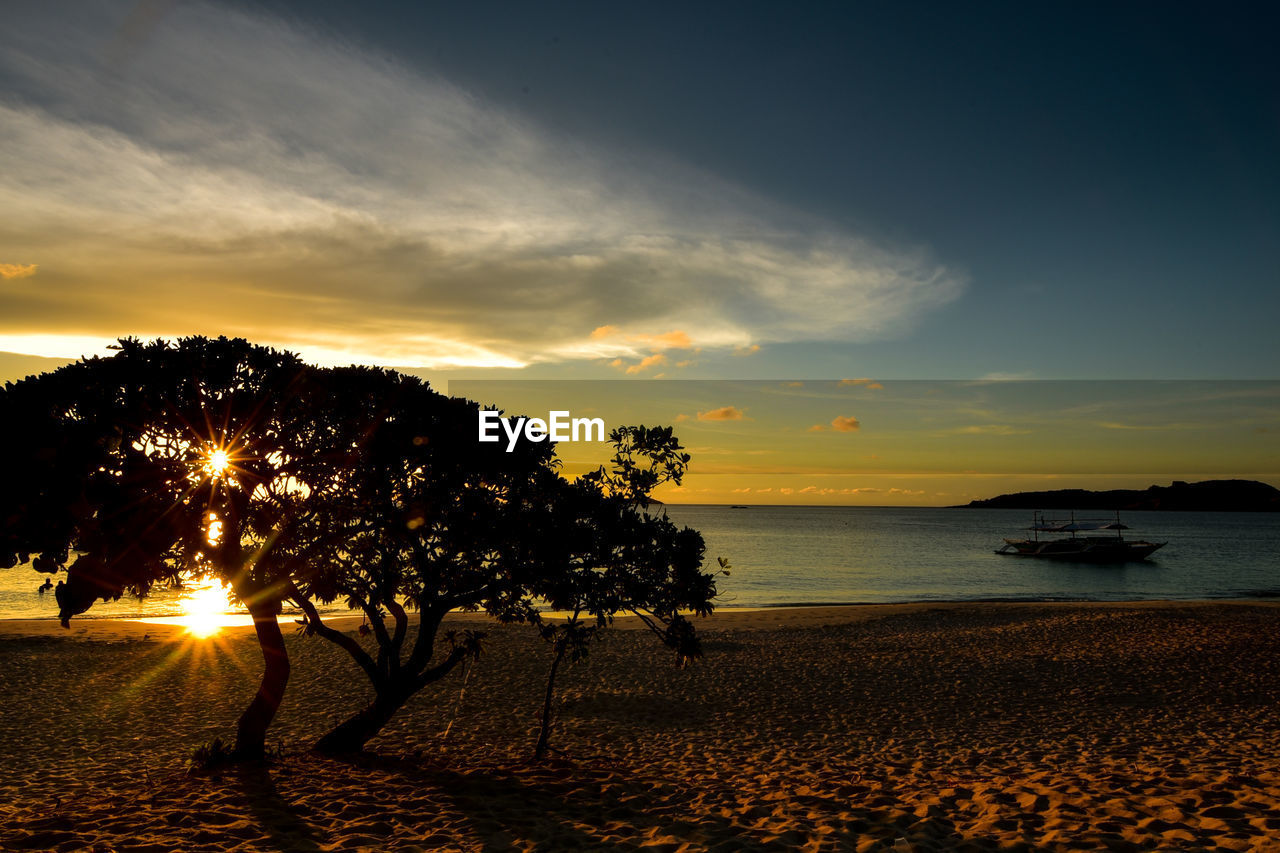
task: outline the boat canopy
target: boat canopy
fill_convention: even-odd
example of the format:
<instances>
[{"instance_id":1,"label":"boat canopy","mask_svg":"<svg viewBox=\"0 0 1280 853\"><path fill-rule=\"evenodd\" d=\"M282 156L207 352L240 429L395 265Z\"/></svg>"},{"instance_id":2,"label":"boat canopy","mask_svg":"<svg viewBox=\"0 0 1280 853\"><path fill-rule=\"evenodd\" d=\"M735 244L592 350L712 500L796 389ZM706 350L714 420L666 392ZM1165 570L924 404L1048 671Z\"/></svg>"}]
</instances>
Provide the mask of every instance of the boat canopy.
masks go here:
<instances>
[{"instance_id":1,"label":"boat canopy","mask_svg":"<svg viewBox=\"0 0 1280 853\"><path fill-rule=\"evenodd\" d=\"M1042 520L1031 526L1029 530L1044 532L1076 532L1100 530L1126 530L1131 528L1117 521L1095 520L1086 520L1065 522Z\"/></svg>"}]
</instances>

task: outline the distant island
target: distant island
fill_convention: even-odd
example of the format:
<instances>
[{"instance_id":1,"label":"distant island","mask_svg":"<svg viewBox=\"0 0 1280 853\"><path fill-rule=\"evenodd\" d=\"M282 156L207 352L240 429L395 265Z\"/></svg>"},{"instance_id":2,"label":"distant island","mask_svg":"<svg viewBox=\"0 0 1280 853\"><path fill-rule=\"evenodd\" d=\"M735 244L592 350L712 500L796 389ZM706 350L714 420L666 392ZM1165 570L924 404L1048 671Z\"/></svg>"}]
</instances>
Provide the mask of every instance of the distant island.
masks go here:
<instances>
[{"instance_id":1,"label":"distant island","mask_svg":"<svg viewBox=\"0 0 1280 853\"><path fill-rule=\"evenodd\" d=\"M975 500L964 506L968 508L1034 509L1055 510L1132 510L1280 512L1280 490L1265 483L1249 480L1211 480L1193 483L1175 481L1168 487L1153 485L1144 490L1118 490L1096 491L1077 489L1011 493L983 500Z\"/></svg>"}]
</instances>

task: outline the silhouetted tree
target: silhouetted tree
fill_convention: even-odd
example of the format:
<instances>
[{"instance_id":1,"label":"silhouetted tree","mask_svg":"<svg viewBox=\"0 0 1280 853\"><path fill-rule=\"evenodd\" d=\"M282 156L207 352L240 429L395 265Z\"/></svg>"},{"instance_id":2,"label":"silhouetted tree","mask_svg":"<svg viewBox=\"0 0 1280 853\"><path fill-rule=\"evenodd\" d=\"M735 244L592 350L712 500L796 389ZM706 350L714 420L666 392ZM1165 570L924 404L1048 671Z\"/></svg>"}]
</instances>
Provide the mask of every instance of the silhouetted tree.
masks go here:
<instances>
[{"instance_id":1,"label":"silhouetted tree","mask_svg":"<svg viewBox=\"0 0 1280 853\"><path fill-rule=\"evenodd\" d=\"M303 365L296 357L240 340L189 338L174 343L122 340L115 356L87 360L7 386L0 395L0 441L15 450L0 485L0 565L11 566L34 555L37 570L67 573L55 591L63 626L98 600L118 599L123 594L145 595L156 584L179 584L184 576L214 576L228 584L251 613L264 660L264 673L257 693L238 721L236 752L245 757L259 756L289 677L288 658L276 618L289 586L288 568L277 560L276 546L294 528L310 497L329 490L361 426L334 415L316 417L328 400L323 371Z\"/></svg>"},{"instance_id":2,"label":"silhouetted tree","mask_svg":"<svg viewBox=\"0 0 1280 853\"><path fill-rule=\"evenodd\" d=\"M0 398L0 441L20 450L0 481L0 565L11 566L34 555L37 570L68 574L56 592L63 624L99 599L114 599L193 575L222 578L251 613L264 659L263 682L238 722L236 753L258 757L289 678L289 661L277 620L283 601L292 600L305 612L304 630L341 646L375 688L373 702L321 739L317 748L330 751L360 750L411 696L479 652L482 634L445 634L447 648L437 651L440 622L451 609L482 609L500 622L540 622L539 606L567 602L604 625L616 612L635 612L684 656L697 653L696 637L679 611L709 612L715 581L701 571L702 538L635 509L657 483L682 472L688 461L669 431L629 428L617 434L616 464L572 484L559 475L551 443L520 442L513 448L476 441L477 405L437 394L417 378L372 368L319 369L302 364L296 357L238 340L190 338L173 343L124 340L115 356L84 361L6 387ZM363 612L377 647L372 654L355 638L325 624L316 605L339 601ZM411 640L409 613L419 612L419 628Z\"/></svg>"},{"instance_id":3,"label":"silhouetted tree","mask_svg":"<svg viewBox=\"0 0 1280 853\"><path fill-rule=\"evenodd\" d=\"M706 616L713 608L715 573L702 572L704 544L699 533L672 525L665 511L650 512L652 489L667 482L680 483L690 460L669 427L625 426L611 431L615 452L610 468L603 467L579 480L575 514L565 522L576 527L567 569L549 579L540 591L552 609L569 613L565 621L542 621L539 632L554 650L542 706L535 759L543 759L550 747L555 681L566 655L572 664L586 657L593 639L620 614L634 614L675 653L678 667L701 654L700 642L684 613Z\"/></svg>"},{"instance_id":4,"label":"silhouetted tree","mask_svg":"<svg viewBox=\"0 0 1280 853\"><path fill-rule=\"evenodd\" d=\"M374 688L374 701L318 741L317 749L332 752L360 750L417 691L449 674L461 661L478 653L481 634L445 634L446 648L437 650L441 621L451 609L481 609L500 622L536 620L539 586L565 566L569 555L556 527L556 497L572 488L555 471L554 447L548 443L519 442L509 453L504 445L477 442L478 405L441 396L411 377L384 378L394 386L380 386L367 369L349 368L335 380L356 389L379 387L377 427L358 446L354 463L345 468L342 486L314 507L306 522L314 531L295 538L292 597L306 613L304 631L335 643L349 654ZM376 650L368 651L358 639L326 625L315 604L339 601L364 613ZM410 631L409 612L418 611L417 633ZM337 551L325 546L325 536L342 543Z\"/></svg>"},{"instance_id":5,"label":"silhouetted tree","mask_svg":"<svg viewBox=\"0 0 1280 853\"><path fill-rule=\"evenodd\" d=\"M614 436L620 451L613 468L570 483L558 474L550 444L521 442L513 449L476 442L477 405L444 398L404 377L399 387L383 396L389 410L359 448L357 464L347 467L348 480L308 521L343 543L341 553L320 556L305 549L320 536L299 535L293 596L306 614L304 630L345 648L375 690L371 703L323 737L316 748L328 752L358 751L422 688L440 679L479 650L479 634L445 634L446 647L436 654L441 622L451 609L482 609L499 622L541 622L540 608L571 602L602 624L622 610L636 613L686 657L697 654L696 636L678 611L709 612L715 591L713 576L701 573L702 539L694 530L679 531L664 517L650 517L637 509L652 483L651 472L673 465L678 477L687 461L668 429L625 428ZM340 601L364 612L377 651L370 652L355 638L326 625L314 603ZM561 648L585 649L575 620L572 627L551 626L548 636L566 639ZM351 383L370 388L369 378L352 369ZM408 611L420 613L416 636L409 631Z\"/></svg>"}]
</instances>

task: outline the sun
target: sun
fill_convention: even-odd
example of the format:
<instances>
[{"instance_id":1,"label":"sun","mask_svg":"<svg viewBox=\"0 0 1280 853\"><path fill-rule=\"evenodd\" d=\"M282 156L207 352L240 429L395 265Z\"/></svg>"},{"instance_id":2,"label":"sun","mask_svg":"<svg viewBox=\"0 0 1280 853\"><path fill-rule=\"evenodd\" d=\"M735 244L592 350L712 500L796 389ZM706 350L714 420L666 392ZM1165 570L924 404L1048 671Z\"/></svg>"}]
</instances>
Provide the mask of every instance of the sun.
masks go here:
<instances>
[{"instance_id":1,"label":"sun","mask_svg":"<svg viewBox=\"0 0 1280 853\"><path fill-rule=\"evenodd\" d=\"M188 587L188 593L179 602L183 612L179 620L188 633L198 638L206 638L218 632L227 622L225 617L228 606L227 590L215 580Z\"/></svg>"},{"instance_id":2,"label":"sun","mask_svg":"<svg viewBox=\"0 0 1280 853\"><path fill-rule=\"evenodd\" d=\"M231 465L231 460L230 456L226 450L222 448L216 448L207 454L205 463L203 467L206 473L214 477L223 475Z\"/></svg>"}]
</instances>

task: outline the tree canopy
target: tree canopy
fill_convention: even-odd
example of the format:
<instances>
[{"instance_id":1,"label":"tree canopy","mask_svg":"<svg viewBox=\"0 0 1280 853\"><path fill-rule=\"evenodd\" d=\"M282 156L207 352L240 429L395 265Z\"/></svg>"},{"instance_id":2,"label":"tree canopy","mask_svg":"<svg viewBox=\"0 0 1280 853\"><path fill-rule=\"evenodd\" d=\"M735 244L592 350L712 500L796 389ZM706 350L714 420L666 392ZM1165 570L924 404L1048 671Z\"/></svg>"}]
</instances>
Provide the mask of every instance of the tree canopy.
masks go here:
<instances>
[{"instance_id":1,"label":"tree canopy","mask_svg":"<svg viewBox=\"0 0 1280 853\"><path fill-rule=\"evenodd\" d=\"M501 622L541 622L540 610L549 606L587 614L602 626L619 612L634 612L683 657L697 654L696 638L681 611L709 612L715 592L714 575L702 572L702 537L641 509L655 485L681 475L689 460L668 428L627 427L614 432L615 464L571 483L560 474L552 443L518 442L513 450L475 440L479 405L438 394L417 378L371 367L317 368L287 354L240 340L189 338L175 342L123 340L113 357L91 359L9 385L0 394L0 429L8 446L19 448L0 488L0 567L33 560L42 571L66 571L56 593L63 623L101 599L146 594L153 586L195 575L221 578L252 613L264 659L263 683L239 722L237 752L258 755L290 674L277 616L287 601L303 610L305 630L344 648L374 686L375 700L320 741L325 750L359 749L413 694L479 651L479 636L450 637L445 649L436 649L440 622L451 609L482 609ZM341 603L365 614L376 648L325 624L318 605Z\"/></svg>"}]
</instances>

